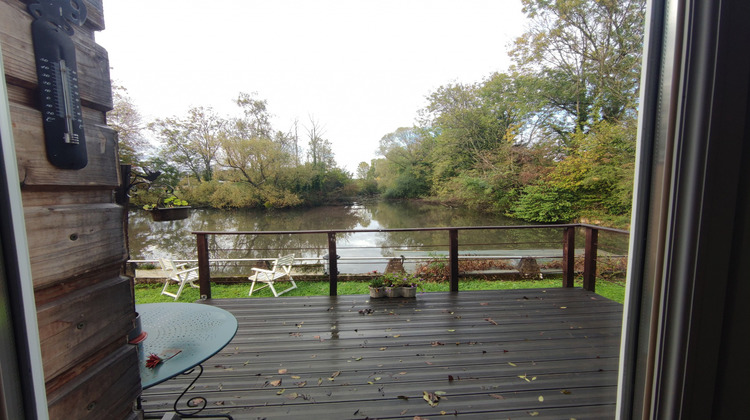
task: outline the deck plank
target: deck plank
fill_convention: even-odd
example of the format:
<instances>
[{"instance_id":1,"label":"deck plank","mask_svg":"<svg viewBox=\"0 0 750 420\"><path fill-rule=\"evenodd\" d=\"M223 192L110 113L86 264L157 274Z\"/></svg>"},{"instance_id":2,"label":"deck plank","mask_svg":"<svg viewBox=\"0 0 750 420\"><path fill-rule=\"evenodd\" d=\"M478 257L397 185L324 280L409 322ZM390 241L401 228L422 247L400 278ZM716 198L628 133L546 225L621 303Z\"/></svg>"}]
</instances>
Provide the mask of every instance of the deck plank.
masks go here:
<instances>
[{"instance_id":1,"label":"deck plank","mask_svg":"<svg viewBox=\"0 0 750 420\"><path fill-rule=\"evenodd\" d=\"M200 395L210 402L203 414L228 413L238 419L394 418L436 417L446 414L469 418L610 418L614 417L622 305L581 289L532 289L528 290L419 294L417 299L370 299L364 295L329 297L325 296L210 300L204 303L224 308L236 316L240 325L236 337L220 352L204 364L205 372L185 399ZM174 400L193 378L187 374L143 391L143 408L152 415L171 410ZM423 398L423 392L446 392L436 407L430 407Z\"/></svg>"}]
</instances>

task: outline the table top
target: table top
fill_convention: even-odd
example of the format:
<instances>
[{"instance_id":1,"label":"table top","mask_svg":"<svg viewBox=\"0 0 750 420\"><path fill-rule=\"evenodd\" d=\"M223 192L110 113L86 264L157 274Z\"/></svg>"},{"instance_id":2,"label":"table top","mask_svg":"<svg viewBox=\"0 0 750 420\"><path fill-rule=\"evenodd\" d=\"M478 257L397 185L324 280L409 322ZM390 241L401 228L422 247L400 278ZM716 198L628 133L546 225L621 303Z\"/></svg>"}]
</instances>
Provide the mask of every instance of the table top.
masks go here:
<instances>
[{"instance_id":1,"label":"table top","mask_svg":"<svg viewBox=\"0 0 750 420\"><path fill-rule=\"evenodd\" d=\"M136 305L136 312L140 315L142 328L147 334L146 339L138 345L138 351L141 379L143 390L191 369L217 353L229 343L237 331L237 320L231 313L216 307L202 304L171 302L173 303L157 303ZM165 360L153 368L146 367L146 359L153 353Z\"/></svg>"}]
</instances>

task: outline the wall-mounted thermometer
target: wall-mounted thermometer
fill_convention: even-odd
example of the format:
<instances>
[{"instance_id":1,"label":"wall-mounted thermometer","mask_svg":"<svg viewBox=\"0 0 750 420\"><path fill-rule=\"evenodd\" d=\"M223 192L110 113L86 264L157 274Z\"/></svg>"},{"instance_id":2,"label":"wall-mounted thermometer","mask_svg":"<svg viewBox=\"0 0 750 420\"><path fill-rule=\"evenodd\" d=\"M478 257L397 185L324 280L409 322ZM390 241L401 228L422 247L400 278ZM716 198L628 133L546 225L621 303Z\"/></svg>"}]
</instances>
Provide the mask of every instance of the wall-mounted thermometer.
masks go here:
<instances>
[{"instance_id":1,"label":"wall-mounted thermometer","mask_svg":"<svg viewBox=\"0 0 750 420\"><path fill-rule=\"evenodd\" d=\"M87 156L74 43L69 36L74 34L71 24L82 25L86 18L86 9L81 0L38 0L28 6L28 10L35 18L31 27L35 54L39 94L44 129L47 158L55 166L65 169L81 169L87 165Z\"/></svg>"}]
</instances>

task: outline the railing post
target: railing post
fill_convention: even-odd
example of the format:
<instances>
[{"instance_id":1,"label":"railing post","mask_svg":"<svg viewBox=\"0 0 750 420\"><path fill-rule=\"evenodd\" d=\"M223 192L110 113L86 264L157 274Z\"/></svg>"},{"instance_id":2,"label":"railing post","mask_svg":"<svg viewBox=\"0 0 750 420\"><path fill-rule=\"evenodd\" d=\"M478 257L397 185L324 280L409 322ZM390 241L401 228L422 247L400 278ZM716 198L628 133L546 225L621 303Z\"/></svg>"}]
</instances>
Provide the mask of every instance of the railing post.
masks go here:
<instances>
[{"instance_id":1,"label":"railing post","mask_svg":"<svg viewBox=\"0 0 750 420\"><path fill-rule=\"evenodd\" d=\"M207 235L202 233L197 234L197 247L199 274L199 291L201 299L211 299L210 271L209 262L208 242Z\"/></svg>"},{"instance_id":2,"label":"railing post","mask_svg":"<svg viewBox=\"0 0 750 420\"><path fill-rule=\"evenodd\" d=\"M336 238L335 232L328 232L328 241L329 251L328 255L329 261L329 296L337 296L337 278L338 274L337 261Z\"/></svg>"},{"instance_id":3,"label":"railing post","mask_svg":"<svg viewBox=\"0 0 750 420\"><path fill-rule=\"evenodd\" d=\"M563 282L562 286L567 288L574 287L575 267L575 227L571 226L565 228L563 232L563 247L562 270Z\"/></svg>"},{"instance_id":4,"label":"railing post","mask_svg":"<svg viewBox=\"0 0 750 420\"><path fill-rule=\"evenodd\" d=\"M595 291L597 255L598 237L598 229L590 227L586 227L585 254L583 288L586 290L593 292Z\"/></svg>"},{"instance_id":5,"label":"railing post","mask_svg":"<svg viewBox=\"0 0 750 420\"><path fill-rule=\"evenodd\" d=\"M449 229L449 257L450 279L450 292L459 292L459 277L458 254L458 229Z\"/></svg>"}]
</instances>

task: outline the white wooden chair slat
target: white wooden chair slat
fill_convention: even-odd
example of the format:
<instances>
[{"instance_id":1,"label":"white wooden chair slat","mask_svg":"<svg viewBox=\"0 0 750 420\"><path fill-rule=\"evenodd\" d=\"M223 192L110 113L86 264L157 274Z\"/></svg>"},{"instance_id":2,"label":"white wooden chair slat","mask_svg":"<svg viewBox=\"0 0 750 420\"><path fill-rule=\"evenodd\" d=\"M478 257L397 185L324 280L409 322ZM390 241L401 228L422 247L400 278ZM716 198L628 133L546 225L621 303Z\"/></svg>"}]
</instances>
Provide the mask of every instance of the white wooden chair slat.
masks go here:
<instances>
[{"instance_id":1,"label":"white wooden chair slat","mask_svg":"<svg viewBox=\"0 0 750 420\"><path fill-rule=\"evenodd\" d=\"M275 259L273 265L272 269L268 270L259 268L252 268L255 273L247 278L252 281L249 296L252 296L253 292L268 287L270 288L275 297L297 288L297 286L291 274L291 271L294 260L294 254L289 254ZM273 285L276 281L287 277L292 286L278 293ZM257 282L265 283L265 285L257 288L255 287Z\"/></svg>"},{"instance_id":2,"label":"white wooden chair slat","mask_svg":"<svg viewBox=\"0 0 750 420\"><path fill-rule=\"evenodd\" d=\"M158 260L165 274L165 284L160 294L172 297L177 300L181 294L186 284L190 284L191 287L195 288L199 288L199 286L193 283L199 279L197 267L193 268L185 269L186 264L180 264L176 265L172 260L162 258ZM166 290L172 281L177 282L179 286L175 294Z\"/></svg>"}]
</instances>

